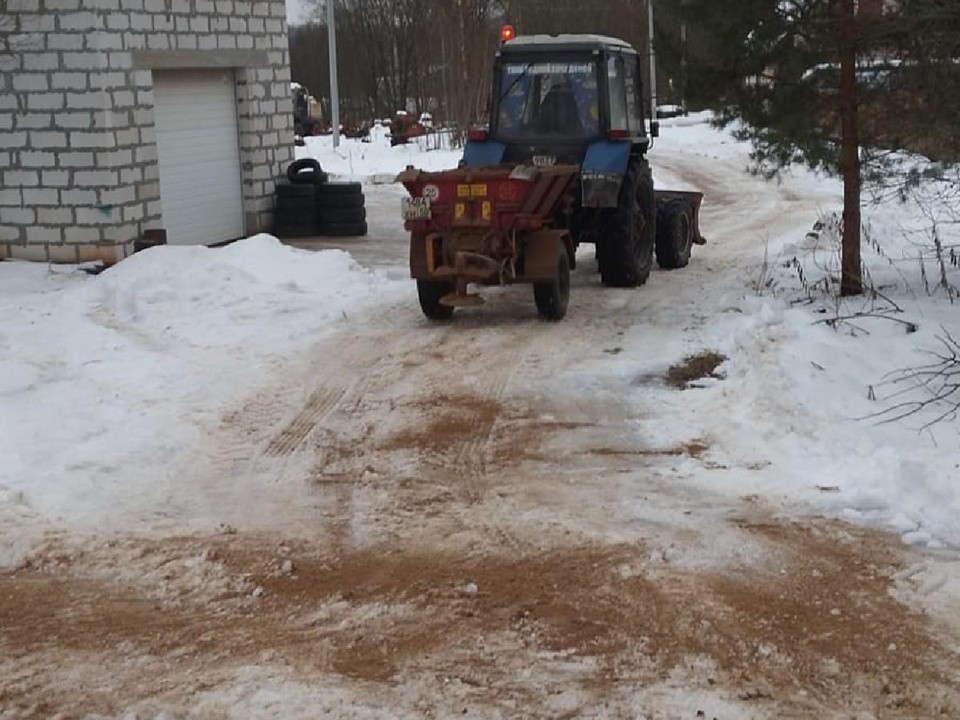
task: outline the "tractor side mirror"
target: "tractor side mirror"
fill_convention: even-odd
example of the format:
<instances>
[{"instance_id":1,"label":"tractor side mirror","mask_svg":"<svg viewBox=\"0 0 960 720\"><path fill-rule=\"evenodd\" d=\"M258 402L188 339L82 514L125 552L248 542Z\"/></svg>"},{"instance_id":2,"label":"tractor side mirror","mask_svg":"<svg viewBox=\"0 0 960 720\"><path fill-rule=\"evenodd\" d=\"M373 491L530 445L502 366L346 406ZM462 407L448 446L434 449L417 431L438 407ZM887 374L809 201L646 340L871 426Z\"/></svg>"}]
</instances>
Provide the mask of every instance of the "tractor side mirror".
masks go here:
<instances>
[{"instance_id":1,"label":"tractor side mirror","mask_svg":"<svg viewBox=\"0 0 960 720\"><path fill-rule=\"evenodd\" d=\"M659 137L659 132L660 126L658 121L650 121L650 135L653 139Z\"/></svg>"}]
</instances>

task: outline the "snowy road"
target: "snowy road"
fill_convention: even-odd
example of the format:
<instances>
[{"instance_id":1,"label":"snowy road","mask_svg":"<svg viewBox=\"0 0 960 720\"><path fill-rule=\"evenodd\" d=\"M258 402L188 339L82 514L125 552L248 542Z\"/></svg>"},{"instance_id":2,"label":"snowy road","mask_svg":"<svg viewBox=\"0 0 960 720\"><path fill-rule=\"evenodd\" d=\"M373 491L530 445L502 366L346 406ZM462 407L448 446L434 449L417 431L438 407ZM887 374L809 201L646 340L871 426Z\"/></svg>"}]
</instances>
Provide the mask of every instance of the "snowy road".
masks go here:
<instances>
[{"instance_id":1,"label":"snowy road","mask_svg":"<svg viewBox=\"0 0 960 720\"><path fill-rule=\"evenodd\" d=\"M350 248L355 259L380 273L370 292L330 306L328 328L307 330L295 352L285 353L276 327L277 354L246 375L195 350L196 375L225 385L191 407L198 387L177 398L184 444L167 459L119 466L120 479L146 494L142 503L77 495L45 512L25 494L15 532L39 521L45 532L0 579L0 718L448 718L906 718L958 715L960 704L957 610L958 558L951 549L909 550L898 536L842 522L818 504L843 478L821 476L818 464L797 468L779 454L820 447L815 413L793 399L790 379L779 373L777 342L790 334L763 312L744 317L743 291L759 271L765 242L801 237L836 188L772 186L743 172L741 157L715 158L664 140L654 159L659 184L702 189L708 196L702 223L710 242L682 272L659 271L637 292L600 288L591 248L581 248L565 322L541 323L527 287L487 291L488 304L437 326L422 319L405 268L406 244L396 213L399 188L367 186L372 236ZM670 368L713 352L740 355L684 390L669 383ZM143 332L144 309L127 319L110 314L110 329L148 348L178 328ZM291 310L297 324L310 317L307 301ZM71 521L71 502L83 506L84 523ZM169 470L148 486L155 464Z\"/></svg>"}]
</instances>

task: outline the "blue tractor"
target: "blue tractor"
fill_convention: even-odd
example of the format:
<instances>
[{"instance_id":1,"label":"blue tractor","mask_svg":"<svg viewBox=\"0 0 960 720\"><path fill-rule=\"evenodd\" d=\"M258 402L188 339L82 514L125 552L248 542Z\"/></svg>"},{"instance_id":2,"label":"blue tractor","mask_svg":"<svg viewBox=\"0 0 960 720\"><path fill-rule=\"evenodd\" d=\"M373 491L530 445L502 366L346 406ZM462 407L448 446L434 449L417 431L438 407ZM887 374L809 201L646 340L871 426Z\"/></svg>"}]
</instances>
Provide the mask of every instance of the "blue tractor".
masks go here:
<instances>
[{"instance_id":1,"label":"blue tractor","mask_svg":"<svg viewBox=\"0 0 960 720\"><path fill-rule=\"evenodd\" d=\"M596 35L518 36L504 43L495 57L491 110L487 129L470 132L459 169L440 173L423 173L409 168L400 178L412 195L404 202L404 216L411 234L411 274L418 282L421 306L427 317L448 318L454 307L477 304L479 299L466 293L467 284L526 282L534 284L538 310L548 320L564 316L569 290L569 269L575 266L575 250L580 243L594 243L602 284L614 287L637 287L648 279L654 258L666 270L686 266L693 246L704 242L699 230L700 193L655 190L647 153L659 130L655 120L645 121L639 54L625 41ZM548 282L544 270L560 252L568 257L559 259Z\"/></svg>"}]
</instances>

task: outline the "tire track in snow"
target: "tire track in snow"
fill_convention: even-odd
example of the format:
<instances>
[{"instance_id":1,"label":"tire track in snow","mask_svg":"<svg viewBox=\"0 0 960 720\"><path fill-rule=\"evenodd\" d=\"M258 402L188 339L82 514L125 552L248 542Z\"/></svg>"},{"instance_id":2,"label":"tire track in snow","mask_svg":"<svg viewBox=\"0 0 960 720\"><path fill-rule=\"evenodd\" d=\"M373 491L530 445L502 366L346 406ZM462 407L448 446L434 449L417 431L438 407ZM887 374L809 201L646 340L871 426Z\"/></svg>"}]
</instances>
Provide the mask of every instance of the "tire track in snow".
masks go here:
<instances>
[{"instance_id":1,"label":"tire track in snow","mask_svg":"<svg viewBox=\"0 0 960 720\"><path fill-rule=\"evenodd\" d=\"M282 430L271 439L265 450L265 454L277 457L288 455L297 450L311 432L315 430L317 426L337 405L347 392L346 388L322 386L314 390L305 406Z\"/></svg>"}]
</instances>

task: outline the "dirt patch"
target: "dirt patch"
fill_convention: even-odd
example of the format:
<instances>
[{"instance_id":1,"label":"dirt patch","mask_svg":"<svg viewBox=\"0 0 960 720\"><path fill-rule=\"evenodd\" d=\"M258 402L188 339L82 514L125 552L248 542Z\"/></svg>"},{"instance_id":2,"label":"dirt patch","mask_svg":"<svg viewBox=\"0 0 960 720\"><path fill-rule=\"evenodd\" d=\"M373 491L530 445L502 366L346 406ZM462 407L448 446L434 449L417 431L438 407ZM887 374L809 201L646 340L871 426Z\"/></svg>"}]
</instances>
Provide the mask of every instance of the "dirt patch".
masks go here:
<instances>
[{"instance_id":1,"label":"dirt patch","mask_svg":"<svg viewBox=\"0 0 960 720\"><path fill-rule=\"evenodd\" d=\"M443 394L427 399L420 399L405 406L404 411L422 417L421 423L409 422L409 427L377 442L380 451L414 450L430 453L447 450L478 438L486 438L501 410L500 402L466 394L454 395Z\"/></svg>"},{"instance_id":2,"label":"dirt patch","mask_svg":"<svg viewBox=\"0 0 960 720\"><path fill-rule=\"evenodd\" d=\"M710 449L710 445L705 441L698 439L667 448L639 449L593 448L586 452L590 454L602 456L624 456L661 457L680 457L685 456L699 459Z\"/></svg>"},{"instance_id":3,"label":"dirt patch","mask_svg":"<svg viewBox=\"0 0 960 720\"><path fill-rule=\"evenodd\" d=\"M290 606L318 606L334 600L365 606L396 604L410 611L409 628L396 618L389 637L379 636L377 642L390 644L390 656L399 659L412 654L409 650L422 651L425 643L447 642L458 636L522 632L541 649L553 651L568 650L588 654L606 654L624 646L625 637L622 631L627 607L639 602L655 607L660 593L642 577L619 578L614 569L636 556L636 548L596 548L563 550L518 557L461 557L434 553L412 554L384 548L327 559L306 556L295 561L296 580L276 576L263 578L264 607L278 609ZM627 591L632 600L625 603L619 598ZM243 567L248 563L237 555L234 559ZM452 636L450 624L458 626Z\"/></svg>"},{"instance_id":4,"label":"dirt patch","mask_svg":"<svg viewBox=\"0 0 960 720\"><path fill-rule=\"evenodd\" d=\"M460 394L443 394L428 398L415 398L395 408L396 415L403 418L402 430L366 428L360 433L335 432L323 438L323 461L313 472L314 480L321 484L341 482L388 464L382 461L392 454L407 454L415 457L423 472L428 474L438 468L474 476L482 475L492 467L514 467L523 461L550 462L551 456L542 449L545 443L563 434L594 426L589 422L548 419L532 414L527 408L512 406L507 403L464 393Z\"/></svg>"},{"instance_id":5,"label":"dirt patch","mask_svg":"<svg viewBox=\"0 0 960 720\"><path fill-rule=\"evenodd\" d=\"M44 717L61 711L112 712L170 686L171 676L185 688L207 667L227 676L232 668L267 660L290 669L305 682L316 683L326 674L392 686L420 677L455 676L496 696L522 693L531 702L562 678L590 694L645 687L696 666L704 668L697 680L751 702L764 702L803 718L813 707L873 711L891 718L928 717L941 707L954 717L960 710L959 663L928 630L923 616L892 598L892 577L901 569L895 544L880 535L827 523L810 526L740 522L741 531L767 546L769 561L749 569L698 574L651 562L644 547L591 545L500 555L488 548L474 555L392 546L339 550L306 542L237 535L180 541L139 554L177 568L177 557L205 558L246 588L243 598L219 596L200 587L171 601L163 596L162 584L93 580L82 568L60 565L56 576L43 571L41 562L0 577L0 654L19 663L49 657L49 671L26 684L0 680L0 691L13 707L32 708L42 701L44 710L24 717ZM124 660L128 674L114 678L99 676L101 694L72 696L56 692L56 669L69 661ZM531 680L518 690L515 674L522 670Z\"/></svg>"},{"instance_id":6,"label":"dirt patch","mask_svg":"<svg viewBox=\"0 0 960 720\"><path fill-rule=\"evenodd\" d=\"M827 696L840 691L876 698L885 712L903 711L908 715L921 709L902 695L919 687L938 688L949 686L955 704L958 678L942 666L946 650L929 634L923 614L896 601L891 594L893 576L901 569L895 540L874 532L837 525L757 524L743 522L739 525L749 534L763 538L775 554L769 568L762 572L728 572L702 578L705 585L723 611L710 619L713 633L727 640L715 643L722 664L742 675L773 687Z\"/></svg>"},{"instance_id":7,"label":"dirt patch","mask_svg":"<svg viewBox=\"0 0 960 720\"><path fill-rule=\"evenodd\" d=\"M681 362L670 367L666 375L666 381L672 387L683 390L695 381L709 377L714 378L721 378L715 371L727 358L723 355L712 351L707 351L688 356Z\"/></svg>"},{"instance_id":8,"label":"dirt patch","mask_svg":"<svg viewBox=\"0 0 960 720\"><path fill-rule=\"evenodd\" d=\"M543 448L548 442L566 434L586 428L596 427L594 423L545 419L534 415L525 410L510 411L505 409L491 434L490 443L490 462L499 467L516 467L520 462L531 461L541 463L551 462L554 458Z\"/></svg>"}]
</instances>

